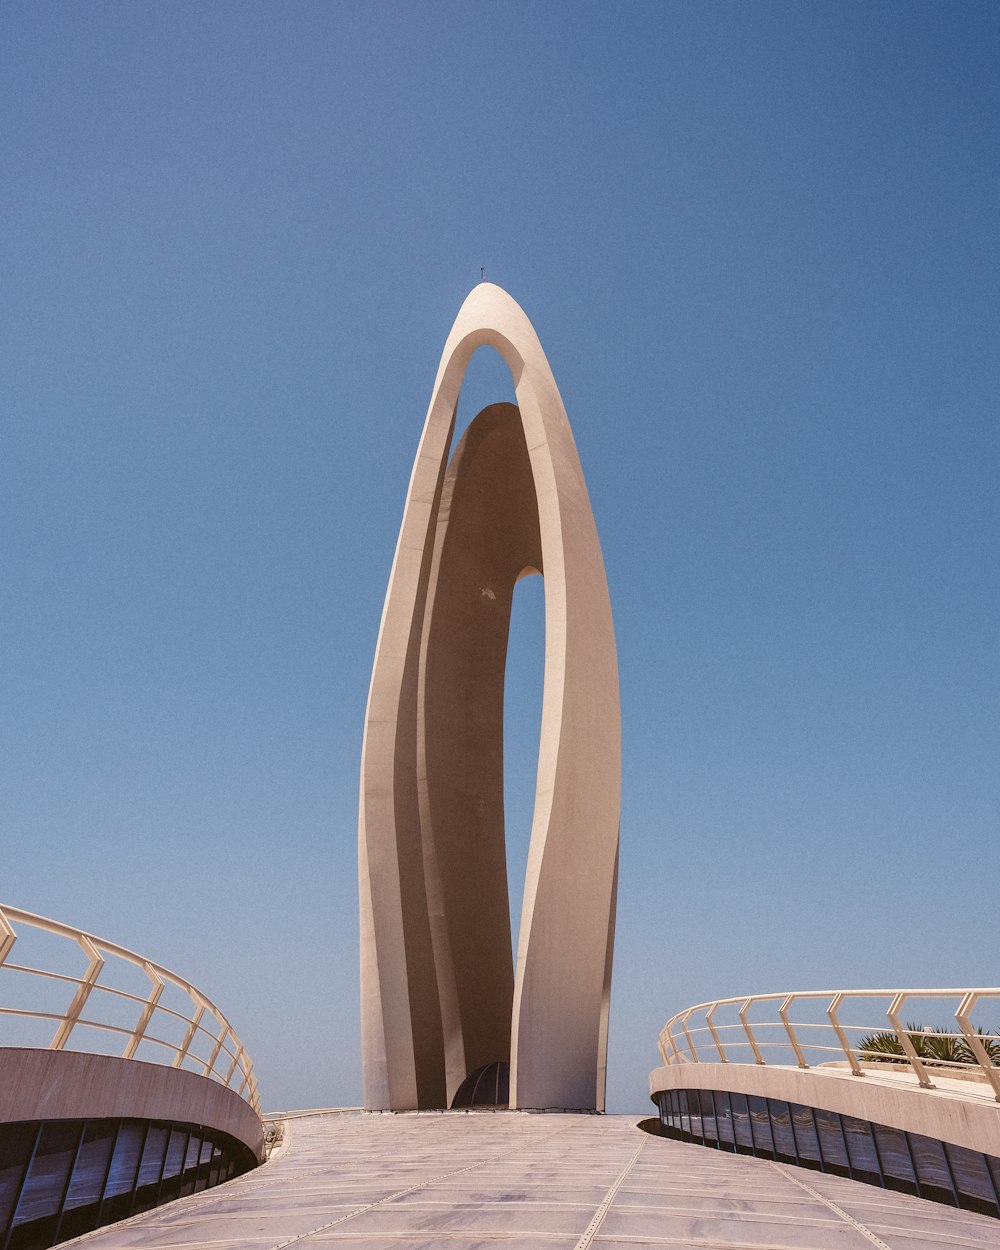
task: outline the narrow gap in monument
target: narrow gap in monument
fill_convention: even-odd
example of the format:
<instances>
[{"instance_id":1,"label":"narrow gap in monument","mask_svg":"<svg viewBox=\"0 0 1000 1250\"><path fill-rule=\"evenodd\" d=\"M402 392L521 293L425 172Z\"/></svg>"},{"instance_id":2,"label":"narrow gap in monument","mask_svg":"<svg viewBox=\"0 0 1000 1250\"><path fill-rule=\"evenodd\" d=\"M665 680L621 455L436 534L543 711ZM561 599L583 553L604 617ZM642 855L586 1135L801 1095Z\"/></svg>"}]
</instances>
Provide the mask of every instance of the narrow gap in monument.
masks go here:
<instances>
[{"instance_id":1,"label":"narrow gap in monument","mask_svg":"<svg viewBox=\"0 0 1000 1250\"><path fill-rule=\"evenodd\" d=\"M516 403L512 376L504 360L492 347L481 347L475 351L471 358L463 381L459 398L455 430L452 446L452 452L470 423L481 410L491 404L501 402Z\"/></svg>"},{"instance_id":2,"label":"narrow gap in monument","mask_svg":"<svg viewBox=\"0 0 1000 1250\"><path fill-rule=\"evenodd\" d=\"M544 584L542 576L532 575L521 579L514 588L505 672L503 729L504 798L506 853L513 953L515 968L526 869L534 804L541 721L544 666Z\"/></svg>"}]
</instances>

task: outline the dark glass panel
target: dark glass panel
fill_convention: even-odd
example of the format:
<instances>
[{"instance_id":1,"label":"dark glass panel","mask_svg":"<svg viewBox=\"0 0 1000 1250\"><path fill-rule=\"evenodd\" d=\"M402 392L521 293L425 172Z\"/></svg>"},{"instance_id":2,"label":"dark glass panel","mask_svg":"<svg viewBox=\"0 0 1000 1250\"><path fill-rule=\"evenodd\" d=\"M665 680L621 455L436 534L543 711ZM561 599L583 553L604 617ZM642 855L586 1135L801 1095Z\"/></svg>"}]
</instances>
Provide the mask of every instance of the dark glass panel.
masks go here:
<instances>
[{"instance_id":1,"label":"dark glass panel","mask_svg":"<svg viewBox=\"0 0 1000 1250\"><path fill-rule=\"evenodd\" d=\"M195 1184L195 1193L208 1187L212 1155L212 1142L207 1139L202 1139L200 1158Z\"/></svg>"},{"instance_id":2,"label":"dark glass panel","mask_svg":"<svg viewBox=\"0 0 1000 1250\"><path fill-rule=\"evenodd\" d=\"M121 1123L118 1133L107 1181L105 1196L109 1198L130 1192L134 1186L145 1135L145 1126L141 1121L126 1120Z\"/></svg>"},{"instance_id":3,"label":"dark glass panel","mask_svg":"<svg viewBox=\"0 0 1000 1250\"><path fill-rule=\"evenodd\" d=\"M940 1141L918 1134L909 1134L909 1143L922 1197L929 1198L935 1201L956 1205L956 1200L952 1186L950 1170Z\"/></svg>"},{"instance_id":4,"label":"dark glass panel","mask_svg":"<svg viewBox=\"0 0 1000 1250\"><path fill-rule=\"evenodd\" d=\"M861 1119L795 1103L719 1091L663 1091L656 1097L662 1123L676 1133L722 1148L761 1155L854 1178L862 1182L964 1208L996 1218L1000 1216L1000 1159ZM217 1152L212 1167L212 1183L237 1175L254 1164L225 1150L221 1165Z\"/></svg>"},{"instance_id":5,"label":"dark glass panel","mask_svg":"<svg viewBox=\"0 0 1000 1250\"><path fill-rule=\"evenodd\" d=\"M0 1238L11 1218L35 1142L39 1126L35 1121L4 1125L0 1135Z\"/></svg>"},{"instance_id":6,"label":"dark glass panel","mask_svg":"<svg viewBox=\"0 0 1000 1250\"><path fill-rule=\"evenodd\" d=\"M750 1095L748 1101L752 1136L756 1153L769 1156L774 1154L774 1150L767 1104L763 1097Z\"/></svg>"},{"instance_id":7,"label":"dark glass panel","mask_svg":"<svg viewBox=\"0 0 1000 1250\"><path fill-rule=\"evenodd\" d=\"M750 1125L750 1116L746 1096L741 1093L730 1093L730 1102L736 1147L737 1151L743 1153L753 1153L753 1141Z\"/></svg>"},{"instance_id":8,"label":"dark glass panel","mask_svg":"<svg viewBox=\"0 0 1000 1250\"><path fill-rule=\"evenodd\" d=\"M64 1205L55 1233L56 1241L61 1242L82 1235L96 1227L101 1211L101 1200L118 1129L118 1121L114 1119L87 1121Z\"/></svg>"},{"instance_id":9,"label":"dark glass panel","mask_svg":"<svg viewBox=\"0 0 1000 1250\"><path fill-rule=\"evenodd\" d=\"M127 1218L131 1213L137 1174L145 1140L147 1125L144 1121L123 1120L120 1126L109 1171L104 1202L101 1209L100 1220L102 1224Z\"/></svg>"},{"instance_id":10,"label":"dark glass panel","mask_svg":"<svg viewBox=\"0 0 1000 1250\"><path fill-rule=\"evenodd\" d=\"M689 1130L692 1136L699 1141L703 1141L703 1131L701 1117L701 1102L699 1090L690 1090L687 1095L688 1115L690 1126Z\"/></svg>"},{"instance_id":11,"label":"dark glass panel","mask_svg":"<svg viewBox=\"0 0 1000 1250\"><path fill-rule=\"evenodd\" d=\"M869 1184L882 1185L882 1180L878 1157L870 1126L867 1121L844 1115L841 1119L852 1173L855 1179L864 1181Z\"/></svg>"},{"instance_id":12,"label":"dark glass panel","mask_svg":"<svg viewBox=\"0 0 1000 1250\"><path fill-rule=\"evenodd\" d=\"M790 1103L792 1122L799 1164L807 1167L822 1168L822 1161L812 1108L800 1104Z\"/></svg>"},{"instance_id":13,"label":"dark glass panel","mask_svg":"<svg viewBox=\"0 0 1000 1250\"><path fill-rule=\"evenodd\" d=\"M839 1116L835 1113L816 1108L814 1113L824 1169L842 1175L849 1175L849 1165Z\"/></svg>"},{"instance_id":14,"label":"dark glass panel","mask_svg":"<svg viewBox=\"0 0 1000 1250\"><path fill-rule=\"evenodd\" d=\"M163 1178L167 1179L178 1176L182 1170L188 1141L189 1130L179 1127L173 1127L171 1133L163 1168Z\"/></svg>"},{"instance_id":15,"label":"dark glass panel","mask_svg":"<svg viewBox=\"0 0 1000 1250\"><path fill-rule=\"evenodd\" d=\"M188 1143L189 1130L175 1127L171 1132L164 1163L158 1203L172 1200L178 1197L180 1192L181 1176Z\"/></svg>"},{"instance_id":16,"label":"dark glass panel","mask_svg":"<svg viewBox=\"0 0 1000 1250\"><path fill-rule=\"evenodd\" d=\"M1000 1158L990 1156L986 1156L987 1165L991 1175L998 1200L1000 1200Z\"/></svg>"},{"instance_id":17,"label":"dark glass panel","mask_svg":"<svg viewBox=\"0 0 1000 1250\"><path fill-rule=\"evenodd\" d=\"M877 1124L872 1124L880 1160L883 1177L886 1188L910 1194L917 1194L917 1187L909 1151L904 1133L897 1129Z\"/></svg>"},{"instance_id":18,"label":"dark glass panel","mask_svg":"<svg viewBox=\"0 0 1000 1250\"><path fill-rule=\"evenodd\" d=\"M4 1223L0 1223L0 1245L7 1250L40 1250L78 1236L179 1195L182 1163L192 1165L184 1181L204 1187L230 1178L254 1166L249 1152L232 1142L234 1148L197 1137L185 1128L133 1120L78 1120L0 1125L0 1176ZM5 1239L11 1210L15 1221ZM169 1163L172 1176L164 1178L163 1173Z\"/></svg>"},{"instance_id":19,"label":"dark glass panel","mask_svg":"<svg viewBox=\"0 0 1000 1250\"><path fill-rule=\"evenodd\" d=\"M688 1110L688 1091L681 1090L677 1092L679 1107L678 1126L684 1133L690 1133L690 1120Z\"/></svg>"},{"instance_id":20,"label":"dark glass panel","mask_svg":"<svg viewBox=\"0 0 1000 1250\"><path fill-rule=\"evenodd\" d=\"M93 1120L87 1123L67 1195L65 1206L70 1209L99 1202L103 1193L105 1178L114 1144L118 1125L116 1120Z\"/></svg>"},{"instance_id":21,"label":"dark glass panel","mask_svg":"<svg viewBox=\"0 0 1000 1250\"><path fill-rule=\"evenodd\" d=\"M480 1106L508 1107L509 1101L510 1064L505 1061L496 1061L477 1068L465 1077L456 1091L451 1104L452 1109Z\"/></svg>"},{"instance_id":22,"label":"dark glass panel","mask_svg":"<svg viewBox=\"0 0 1000 1250\"><path fill-rule=\"evenodd\" d=\"M27 1223L58 1212L79 1141L82 1123L77 1121L50 1121L44 1125L21 1195L15 1216L15 1224Z\"/></svg>"},{"instance_id":23,"label":"dark glass panel","mask_svg":"<svg viewBox=\"0 0 1000 1250\"><path fill-rule=\"evenodd\" d=\"M147 1134L138 1176L138 1186L158 1185L160 1178L170 1133L169 1127L161 1124L150 1124Z\"/></svg>"},{"instance_id":24,"label":"dark glass panel","mask_svg":"<svg viewBox=\"0 0 1000 1250\"><path fill-rule=\"evenodd\" d=\"M775 1156L783 1162L796 1163L796 1149L791 1120L791 1113L788 1103L782 1100L770 1099L768 1105Z\"/></svg>"},{"instance_id":25,"label":"dark glass panel","mask_svg":"<svg viewBox=\"0 0 1000 1250\"><path fill-rule=\"evenodd\" d=\"M152 1208L156 1203L162 1169L170 1132L169 1126L152 1123L148 1127L138 1176L135 1196L132 1207L133 1213L139 1213Z\"/></svg>"},{"instance_id":26,"label":"dark glass panel","mask_svg":"<svg viewBox=\"0 0 1000 1250\"><path fill-rule=\"evenodd\" d=\"M944 1143L960 1205L966 1209L994 1216L1000 1215L992 1182L985 1157L982 1153L948 1143Z\"/></svg>"},{"instance_id":27,"label":"dark glass panel","mask_svg":"<svg viewBox=\"0 0 1000 1250\"><path fill-rule=\"evenodd\" d=\"M732 1114L729 1096L727 1092L715 1092L716 1122L719 1142L723 1147L731 1149L735 1147L735 1138Z\"/></svg>"},{"instance_id":28,"label":"dark glass panel","mask_svg":"<svg viewBox=\"0 0 1000 1250\"><path fill-rule=\"evenodd\" d=\"M717 1139L717 1132L712 1091L705 1090L700 1093L702 1127L705 1143L714 1144Z\"/></svg>"},{"instance_id":29,"label":"dark glass panel","mask_svg":"<svg viewBox=\"0 0 1000 1250\"><path fill-rule=\"evenodd\" d=\"M185 1155L184 1168L181 1179L180 1192L181 1197L187 1196L195 1191L202 1141L201 1137L196 1132L192 1131Z\"/></svg>"},{"instance_id":30,"label":"dark glass panel","mask_svg":"<svg viewBox=\"0 0 1000 1250\"><path fill-rule=\"evenodd\" d=\"M199 1165L203 1140L202 1136L197 1131L192 1131L185 1156L184 1169L186 1171L196 1169Z\"/></svg>"}]
</instances>

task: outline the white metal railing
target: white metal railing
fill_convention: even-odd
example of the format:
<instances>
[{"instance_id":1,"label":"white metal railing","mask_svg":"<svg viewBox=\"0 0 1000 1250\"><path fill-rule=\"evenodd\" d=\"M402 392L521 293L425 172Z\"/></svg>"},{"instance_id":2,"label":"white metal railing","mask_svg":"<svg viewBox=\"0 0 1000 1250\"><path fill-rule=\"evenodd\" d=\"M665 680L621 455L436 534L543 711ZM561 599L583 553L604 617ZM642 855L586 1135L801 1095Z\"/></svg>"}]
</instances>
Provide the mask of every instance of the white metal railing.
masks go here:
<instances>
[{"instance_id":1,"label":"white metal railing","mask_svg":"<svg viewBox=\"0 0 1000 1250\"><path fill-rule=\"evenodd\" d=\"M317 1116L358 1114L363 1111L363 1106L347 1107L309 1108L278 1112L262 1113L262 1119L266 1122L278 1122Z\"/></svg>"},{"instance_id":2,"label":"white metal railing","mask_svg":"<svg viewBox=\"0 0 1000 1250\"><path fill-rule=\"evenodd\" d=\"M845 1062L854 1076L862 1076L875 1065L895 1064L913 1073L922 1088L934 1088L929 1073L951 1076L969 1075L988 1082L1000 1103L1000 1033L973 1025L972 1013L988 1002L1000 1016L1000 988L938 989L805 991L735 997L695 1005L670 1017L659 1035L659 1049L665 1065L698 1062L793 1064L801 1069ZM954 1007L955 1032L903 1023L903 1012L926 1006L939 1009L942 1002ZM854 1012L860 1007L873 1016L878 1000L887 1005L884 1017L875 1024L854 1022Z\"/></svg>"},{"instance_id":3,"label":"white metal railing","mask_svg":"<svg viewBox=\"0 0 1000 1250\"><path fill-rule=\"evenodd\" d=\"M132 1059L142 1046L142 1058L198 1072L234 1090L259 1114L259 1096L252 1064L237 1034L215 1004L184 978L133 951L68 925L4 904L0 906L0 1045L4 1043L3 1019L17 1018L51 1022L54 1027L48 1050L89 1049L80 1043L81 1032L89 1028L123 1038L121 1057ZM19 930L26 928L66 939L81 949L88 965L81 975L13 962ZM40 1010L32 1007L4 1005L17 983L54 990L64 986L68 1001L62 1009ZM148 991L139 994L117 987L101 977L118 963L138 968L148 981ZM169 986L180 992L178 1008L160 1001ZM119 1009L124 1022L113 1020L112 1004ZM172 1030L179 1036L173 1041L161 1035Z\"/></svg>"}]
</instances>

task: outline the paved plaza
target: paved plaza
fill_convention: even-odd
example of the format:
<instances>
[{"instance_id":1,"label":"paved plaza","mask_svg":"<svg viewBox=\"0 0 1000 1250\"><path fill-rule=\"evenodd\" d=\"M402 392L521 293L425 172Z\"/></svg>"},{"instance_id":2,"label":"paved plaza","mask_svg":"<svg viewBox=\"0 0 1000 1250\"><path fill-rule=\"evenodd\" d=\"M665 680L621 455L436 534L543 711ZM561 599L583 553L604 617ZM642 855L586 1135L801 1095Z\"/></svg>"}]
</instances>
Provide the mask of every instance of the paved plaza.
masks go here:
<instances>
[{"instance_id":1,"label":"paved plaza","mask_svg":"<svg viewBox=\"0 0 1000 1250\"><path fill-rule=\"evenodd\" d=\"M401 1250L501 1250L583 1250L587 1248L685 1247L694 1250L917 1250L1000 1247L1000 1222L832 1176L649 1136L637 1129L634 1117L476 1112L403 1114L328 1113L287 1120L284 1139L267 1164L241 1178L67 1243L95 1250L277 1250L289 1246Z\"/></svg>"}]
</instances>

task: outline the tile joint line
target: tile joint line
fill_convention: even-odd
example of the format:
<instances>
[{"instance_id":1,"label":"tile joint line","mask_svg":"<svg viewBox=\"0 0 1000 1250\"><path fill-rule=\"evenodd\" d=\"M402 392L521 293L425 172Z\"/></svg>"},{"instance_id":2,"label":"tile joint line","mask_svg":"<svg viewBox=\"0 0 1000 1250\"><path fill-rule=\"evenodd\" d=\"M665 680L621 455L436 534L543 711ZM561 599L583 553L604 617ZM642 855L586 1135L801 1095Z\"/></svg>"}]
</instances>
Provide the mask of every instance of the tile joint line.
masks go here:
<instances>
[{"instance_id":1,"label":"tile joint line","mask_svg":"<svg viewBox=\"0 0 1000 1250\"><path fill-rule=\"evenodd\" d=\"M315 1236L361 1215L368 1211L425 1188L500 1160L510 1154L510 1150L504 1150L486 1158L481 1159L470 1165L430 1177L416 1184L403 1188L356 1209L312 1230L296 1235L275 1245L271 1250L284 1250L288 1247L304 1242ZM567 1132L571 1126L563 1126L542 1138L543 1141Z\"/></svg>"},{"instance_id":2,"label":"tile joint line","mask_svg":"<svg viewBox=\"0 0 1000 1250\"><path fill-rule=\"evenodd\" d=\"M572 1250L588 1250L605 1219L618 1192L637 1161L648 1139L643 1138L628 1162L610 1187L587 1228Z\"/></svg>"},{"instance_id":3,"label":"tile joint line","mask_svg":"<svg viewBox=\"0 0 1000 1250\"><path fill-rule=\"evenodd\" d=\"M770 1164L783 1176L792 1181L827 1207L864 1236L880 1250L893 1250L890 1246L870 1229L853 1217L836 1203L824 1196L807 1183L771 1159Z\"/></svg>"}]
</instances>

